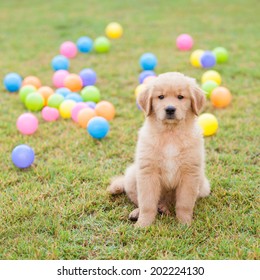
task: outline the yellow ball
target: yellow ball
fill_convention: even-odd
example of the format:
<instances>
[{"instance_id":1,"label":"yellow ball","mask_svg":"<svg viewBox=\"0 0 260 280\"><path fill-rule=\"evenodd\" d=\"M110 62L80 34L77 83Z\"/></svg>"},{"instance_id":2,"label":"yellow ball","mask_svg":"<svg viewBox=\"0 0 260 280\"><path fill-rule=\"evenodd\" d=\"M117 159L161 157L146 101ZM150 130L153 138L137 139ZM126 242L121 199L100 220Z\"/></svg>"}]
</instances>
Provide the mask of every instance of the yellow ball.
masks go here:
<instances>
[{"instance_id":1,"label":"yellow ball","mask_svg":"<svg viewBox=\"0 0 260 280\"><path fill-rule=\"evenodd\" d=\"M195 67L200 68L202 67L200 60L201 57L204 52L203 50L197 49L199 50L195 50L194 53L193 51L190 57L190 61L191 65Z\"/></svg>"},{"instance_id":2,"label":"yellow ball","mask_svg":"<svg viewBox=\"0 0 260 280\"><path fill-rule=\"evenodd\" d=\"M218 128L218 122L217 118L213 115L209 113L203 113L205 114L201 114L198 118L198 121L201 128L204 136L210 136L216 133Z\"/></svg>"},{"instance_id":3,"label":"yellow ball","mask_svg":"<svg viewBox=\"0 0 260 280\"><path fill-rule=\"evenodd\" d=\"M59 107L59 111L62 118L66 119L71 118L71 114L72 110L75 106L77 103L75 101L71 100L66 100L62 102Z\"/></svg>"},{"instance_id":4,"label":"yellow ball","mask_svg":"<svg viewBox=\"0 0 260 280\"><path fill-rule=\"evenodd\" d=\"M120 38L123 34L123 30L122 26L118 23L117 22L113 22L109 24L108 24L105 30L105 32L108 38L112 39L116 39Z\"/></svg>"},{"instance_id":5,"label":"yellow ball","mask_svg":"<svg viewBox=\"0 0 260 280\"><path fill-rule=\"evenodd\" d=\"M145 84L141 84L137 86L135 90L135 96L137 99L138 94L146 88L146 85Z\"/></svg>"},{"instance_id":6,"label":"yellow ball","mask_svg":"<svg viewBox=\"0 0 260 280\"><path fill-rule=\"evenodd\" d=\"M220 85L222 80L221 76L217 71L213 70L208 70L210 71L206 71L202 76L202 84L209 80L215 81L218 85Z\"/></svg>"}]
</instances>

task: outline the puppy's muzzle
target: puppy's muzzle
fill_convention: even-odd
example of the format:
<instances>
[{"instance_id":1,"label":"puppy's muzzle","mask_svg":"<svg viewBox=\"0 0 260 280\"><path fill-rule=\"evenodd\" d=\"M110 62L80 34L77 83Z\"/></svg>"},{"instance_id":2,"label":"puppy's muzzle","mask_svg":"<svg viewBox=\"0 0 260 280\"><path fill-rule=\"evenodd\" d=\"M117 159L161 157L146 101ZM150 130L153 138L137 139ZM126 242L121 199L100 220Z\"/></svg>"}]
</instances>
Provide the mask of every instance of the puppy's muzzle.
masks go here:
<instances>
[{"instance_id":1,"label":"puppy's muzzle","mask_svg":"<svg viewBox=\"0 0 260 280\"><path fill-rule=\"evenodd\" d=\"M167 106L165 109L166 114L166 118L169 119L174 119L175 117L176 108L173 106Z\"/></svg>"}]
</instances>

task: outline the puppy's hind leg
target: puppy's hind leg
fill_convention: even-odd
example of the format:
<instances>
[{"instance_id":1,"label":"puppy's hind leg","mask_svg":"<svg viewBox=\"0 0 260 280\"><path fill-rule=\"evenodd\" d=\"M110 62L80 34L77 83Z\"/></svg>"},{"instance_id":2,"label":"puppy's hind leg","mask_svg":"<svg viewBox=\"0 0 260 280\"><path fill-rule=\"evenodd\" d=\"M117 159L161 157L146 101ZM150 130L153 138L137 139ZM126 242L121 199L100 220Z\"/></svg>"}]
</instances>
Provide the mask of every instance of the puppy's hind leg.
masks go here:
<instances>
[{"instance_id":1,"label":"puppy's hind leg","mask_svg":"<svg viewBox=\"0 0 260 280\"><path fill-rule=\"evenodd\" d=\"M114 178L111 183L109 187L107 189L108 192L113 195L120 194L124 192L124 176L121 176Z\"/></svg>"},{"instance_id":2,"label":"puppy's hind leg","mask_svg":"<svg viewBox=\"0 0 260 280\"><path fill-rule=\"evenodd\" d=\"M202 177L204 178L202 179L200 184L198 198L202 198L208 196L210 193L210 184L207 178L206 177Z\"/></svg>"}]
</instances>

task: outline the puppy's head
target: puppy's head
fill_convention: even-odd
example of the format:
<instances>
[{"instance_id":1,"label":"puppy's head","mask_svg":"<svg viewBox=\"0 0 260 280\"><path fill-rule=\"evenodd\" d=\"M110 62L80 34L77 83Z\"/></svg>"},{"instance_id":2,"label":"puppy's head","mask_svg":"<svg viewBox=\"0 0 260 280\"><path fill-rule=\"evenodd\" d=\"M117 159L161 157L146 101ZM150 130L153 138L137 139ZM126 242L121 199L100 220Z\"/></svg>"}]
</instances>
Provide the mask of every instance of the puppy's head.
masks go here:
<instances>
[{"instance_id":1,"label":"puppy's head","mask_svg":"<svg viewBox=\"0 0 260 280\"><path fill-rule=\"evenodd\" d=\"M165 123L176 123L189 117L190 116L198 115L205 102L205 95L196 83L195 79L187 77L180 73L174 72L169 72L158 76L158 77L147 84L145 89L138 95L137 102L145 113L147 117L151 116Z\"/></svg>"}]
</instances>

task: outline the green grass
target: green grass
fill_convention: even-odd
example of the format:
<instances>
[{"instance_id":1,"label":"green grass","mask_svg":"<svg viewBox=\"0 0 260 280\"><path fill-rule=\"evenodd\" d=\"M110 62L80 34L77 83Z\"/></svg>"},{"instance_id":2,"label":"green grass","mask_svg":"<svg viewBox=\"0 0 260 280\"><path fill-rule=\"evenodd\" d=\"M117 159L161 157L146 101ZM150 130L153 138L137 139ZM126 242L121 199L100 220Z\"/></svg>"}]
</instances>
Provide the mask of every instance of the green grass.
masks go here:
<instances>
[{"instance_id":1,"label":"green grass","mask_svg":"<svg viewBox=\"0 0 260 280\"><path fill-rule=\"evenodd\" d=\"M124 26L124 38L113 42L111 52L105 55L81 54L71 62L71 72L78 72L85 67L92 67L98 74L98 86L102 93L102 98L114 103L118 114L112 122L110 135L101 141L92 140L86 132L70 121L60 120L55 123L45 123L37 112L40 122L38 131L32 136L24 136L18 133L15 126L16 118L25 111L17 94L8 94L1 85L0 103L0 259L259 259L259 133L260 49L259 22L260 5L258 0L208 1L155 1L61 1L12 0L0 2L1 29L0 34L1 49L0 78L12 71L25 75L37 75L45 85L51 85L51 74L50 61L58 52L59 45L65 40L75 40L84 34L94 38L103 34L107 22L118 21ZM216 110L208 103L205 111L215 114L219 120L220 127L216 136L205 139L207 158L207 173L212 185L212 195L198 202L195 209L195 218L191 227L182 226L172 217L158 216L154 225L146 229L136 230L127 218L134 207L125 196L111 197L105 192L111 177L122 173L133 158L138 131L143 121L143 115L136 109L133 91L137 84L139 69L138 60L141 54L148 51L156 53L159 63L156 72L179 71L199 79L204 71L189 65L189 53L177 51L174 44L177 35L184 32L192 34L195 40L194 48L211 49L217 46L225 46L230 52L229 63L214 67L223 75L223 84L229 88L233 95L232 105L222 110ZM36 155L35 164L27 170L17 170L10 159L12 149L22 142L34 147Z\"/></svg>"}]
</instances>

